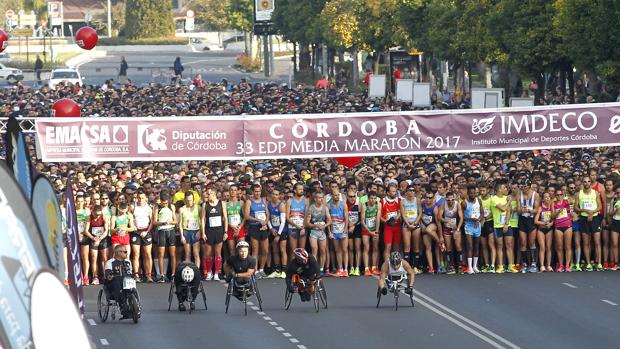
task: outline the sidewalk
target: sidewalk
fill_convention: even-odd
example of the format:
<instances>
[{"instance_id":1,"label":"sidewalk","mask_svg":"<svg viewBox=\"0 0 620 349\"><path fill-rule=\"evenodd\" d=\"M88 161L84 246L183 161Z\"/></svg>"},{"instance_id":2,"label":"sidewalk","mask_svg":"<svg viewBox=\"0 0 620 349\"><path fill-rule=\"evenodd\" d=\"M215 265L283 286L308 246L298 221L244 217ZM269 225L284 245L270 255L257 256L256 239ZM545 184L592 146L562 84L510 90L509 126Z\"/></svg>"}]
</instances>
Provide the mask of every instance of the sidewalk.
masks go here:
<instances>
[{"instance_id":1,"label":"sidewalk","mask_svg":"<svg viewBox=\"0 0 620 349\"><path fill-rule=\"evenodd\" d=\"M274 58L274 72L270 77L266 77L262 71L254 73L248 73L248 75L252 80L256 80L271 81L281 83L289 83L289 73L293 74L292 73L290 65L291 59L292 56L283 56Z\"/></svg>"}]
</instances>

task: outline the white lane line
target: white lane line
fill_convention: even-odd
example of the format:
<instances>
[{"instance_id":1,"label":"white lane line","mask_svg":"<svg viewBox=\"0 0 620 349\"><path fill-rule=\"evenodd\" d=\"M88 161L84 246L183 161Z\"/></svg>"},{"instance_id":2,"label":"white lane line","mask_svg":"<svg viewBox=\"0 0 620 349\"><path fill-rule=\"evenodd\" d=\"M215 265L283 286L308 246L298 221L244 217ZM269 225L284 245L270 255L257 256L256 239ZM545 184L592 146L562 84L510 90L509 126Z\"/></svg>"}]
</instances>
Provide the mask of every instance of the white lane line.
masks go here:
<instances>
[{"instance_id":1,"label":"white lane line","mask_svg":"<svg viewBox=\"0 0 620 349\"><path fill-rule=\"evenodd\" d=\"M609 304L613 306L618 306L618 304L608 300L604 299L603 298L602 302Z\"/></svg>"},{"instance_id":2,"label":"white lane line","mask_svg":"<svg viewBox=\"0 0 620 349\"><path fill-rule=\"evenodd\" d=\"M251 309L255 311L258 311L260 308L257 306L251 306Z\"/></svg>"},{"instance_id":3,"label":"white lane line","mask_svg":"<svg viewBox=\"0 0 620 349\"><path fill-rule=\"evenodd\" d=\"M568 283L564 282L566 283L561 283L566 286L574 289L578 287L572 284Z\"/></svg>"},{"instance_id":4,"label":"white lane line","mask_svg":"<svg viewBox=\"0 0 620 349\"><path fill-rule=\"evenodd\" d=\"M290 333L286 332L282 334L284 335L282 336L288 337L292 337L292 335Z\"/></svg>"},{"instance_id":5,"label":"white lane line","mask_svg":"<svg viewBox=\"0 0 620 349\"><path fill-rule=\"evenodd\" d=\"M297 345L298 349L307 349L307 347L303 345Z\"/></svg>"},{"instance_id":6,"label":"white lane line","mask_svg":"<svg viewBox=\"0 0 620 349\"><path fill-rule=\"evenodd\" d=\"M290 338L289 340L293 343L300 343L298 342L300 341L295 338Z\"/></svg>"},{"instance_id":7,"label":"white lane line","mask_svg":"<svg viewBox=\"0 0 620 349\"><path fill-rule=\"evenodd\" d=\"M257 311L257 314L263 316L265 315L265 312L259 311Z\"/></svg>"},{"instance_id":8,"label":"white lane line","mask_svg":"<svg viewBox=\"0 0 620 349\"><path fill-rule=\"evenodd\" d=\"M271 321L268 323L273 326L277 326L279 324L277 322Z\"/></svg>"},{"instance_id":9,"label":"white lane line","mask_svg":"<svg viewBox=\"0 0 620 349\"><path fill-rule=\"evenodd\" d=\"M496 348L503 348L522 349L515 344L469 319L459 314L445 306L422 293L414 289L413 292L420 297L413 296L416 301L430 310L441 316L491 345ZM424 301L425 299L428 303ZM497 343L499 342L504 344Z\"/></svg>"},{"instance_id":10,"label":"white lane line","mask_svg":"<svg viewBox=\"0 0 620 349\"><path fill-rule=\"evenodd\" d=\"M263 319L267 321L271 321L272 320L271 317L267 316L263 316Z\"/></svg>"},{"instance_id":11,"label":"white lane line","mask_svg":"<svg viewBox=\"0 0 620 349\"><path fill-rule=\"evenodd\" d=\"M104 346L109 346L109 341L108 343L107 339L103 338L101 339L100 340L101 344Z\"/></svg>"},{"instance_id":12,"label":"white lane line","mask_svg":"<svg viewBox=\"0 0 620 349\"><path fill-rule=\"evenodd\" d=\"M249 301L246 303L251 306L254 306L254 303Z\"/></svg>"},{"instance_id":13,"label":"white lane line","mask_svg":"<svg viewBox=\"0 0 620 349\"><path fill-rule=\"evenodd\" d=\"M88 318L90 319L87 319L87 321L90 325L91 326L96 326L96 322L92 319Z\"/></svg>"},{"instance_id":14,"label":"white lane line","mask_svg":"<svg viewBox=\"0 0 620 349\"><path fill-rule=\"evenodd\" d=\"M277 326L279 327L275 327L276 330L281 332L285 330L283 329L285 328L281 327Z\"/></svg>"}]
</instances>

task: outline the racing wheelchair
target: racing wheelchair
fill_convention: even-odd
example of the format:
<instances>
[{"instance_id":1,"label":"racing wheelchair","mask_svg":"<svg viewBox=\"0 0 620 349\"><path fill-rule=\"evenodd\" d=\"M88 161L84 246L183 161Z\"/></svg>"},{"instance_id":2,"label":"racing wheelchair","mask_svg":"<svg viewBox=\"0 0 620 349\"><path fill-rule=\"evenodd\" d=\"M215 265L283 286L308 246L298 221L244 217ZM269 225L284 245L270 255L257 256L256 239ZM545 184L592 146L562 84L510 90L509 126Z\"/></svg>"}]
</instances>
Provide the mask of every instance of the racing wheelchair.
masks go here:
<instances>
[{"instance_id":1,"label":"racing wheelchair","mask_svg":"<svg viewBox=\"0 0 620 349\"><path fill-rule=\"evenodd\" d=\"M247 317L247 310L248 302L251 297L255 296L259 307L260 311L262 311L262 298L259 291L258 284L254 275L245 282L240 282L235 274L233 276L228 284L226 295L225 304L225 313L227 314L229 309L230 301L233 296L239 300L244 303L244 312Z\"/></svg>"},{"instance_id":2,"label":"racing wheelchair","mask_svg":"<svg viewBox=\"0 0 620 349\"><path fill-rule=\"evenodd\" d=\"M184 301L188 303L189 315L196 309L192 306L199 295L201 296L205 309L208 310L206 298L206 293L201 280L197 288L197 292L194 292L196 287L196 286L189 285L185 284L181 285L184 289L183 292L187 292L187 296ZM169 293L168 302L168 311L170 311L173 300L176 294L177 288L174 282L171 282ZM196 298L193 294L196 293Z\"/></svg>"},{"instance_id":3,"label":"racing wheelchair","mask_svg":"<svg viewBox=\"0 0 620 349\"><path fill-rule=\"evenodd\" d=\"M407 281L407 273L403 273L398 276L389 276L385 278L385 284L389 294L390 293L393 294L395 307L395 311L399 310L398 309L398 303L400 294L405 290L407 286L403 281ZM376 307L379 308L380 302L383 295L380 288L378 286L377 293L377 303ZM406 295L409 297L412 307L414 307L413 294L412 292L410 295Z\"/></svg>"},{"instance_id":4,"label":"racing wheelchair","mask_svg":"<svg viewBox=\"0 0 620 349\"><path fill-rule=\"evenodd\" d=\"M327 296L324 284L321 278L311 281L305 281L298 275L294 275L292 280L293 288L293 292L286 286L285 295L285 301L284 306L287 311L290 307L294 294L300 292L300 290L308 290L312 295L315 311L319 312L321 304L327 310Z\"/></svg>"},{"instance_id":5,"label":"racing wheelchair","mask_svg":"<svg viewBox=\"0 0 620 349\"><path fill-rule=\"evenodd\" d=\"M123 296L123 302L119 303L112 295L105 285L100 289L98 296L98 314L101 322L105 323L107 320L110 314L113 321L116 319L116 312L122 315L122 309L126 308L128 313L130 312L134 323L137 323L141 315L140 298L136 286L136 280L131 276L127 275L122 278L122 288L121 292ZM120 321L123 318L119 318Z\"/></svg>"}]
</instances>

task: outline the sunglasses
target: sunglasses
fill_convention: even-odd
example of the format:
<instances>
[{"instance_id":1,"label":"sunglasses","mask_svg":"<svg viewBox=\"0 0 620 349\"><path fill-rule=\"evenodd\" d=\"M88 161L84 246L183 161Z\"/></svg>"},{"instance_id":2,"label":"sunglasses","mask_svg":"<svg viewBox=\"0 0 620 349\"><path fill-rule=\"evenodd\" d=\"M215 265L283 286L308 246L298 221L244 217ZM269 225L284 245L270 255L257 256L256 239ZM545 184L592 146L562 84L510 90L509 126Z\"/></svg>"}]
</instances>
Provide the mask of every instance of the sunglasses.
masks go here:
<instances>
[{"instance_id":1,"label":"sunglasses","mask_svg":"<svg viewBox=\"0 0 620 349\"><path fill-rule=\"evenodd\" d=\"M355 196L348 196L348 198L355 198Z\"/></svg>"},{"instance_id":2,"label":"sunglasses","mask_svg":"<svg viewBox=\"0 0 620 349\"><path fill-rule=\"evenodd\" d=\"M121 253L127 253L127 251L125 250L121 250L117 252Z\"/></svg>"}]
</instances>

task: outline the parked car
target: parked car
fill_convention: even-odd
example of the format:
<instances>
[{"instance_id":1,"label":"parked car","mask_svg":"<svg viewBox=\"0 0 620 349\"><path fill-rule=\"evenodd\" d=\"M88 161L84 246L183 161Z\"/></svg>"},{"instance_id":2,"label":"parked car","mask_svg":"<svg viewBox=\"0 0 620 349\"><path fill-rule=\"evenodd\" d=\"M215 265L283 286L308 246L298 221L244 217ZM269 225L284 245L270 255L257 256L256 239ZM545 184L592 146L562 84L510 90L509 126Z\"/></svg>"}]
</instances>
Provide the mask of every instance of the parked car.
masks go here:
<instances>
[{"instance_id":1,"label":"parked car","mask_svg":"<svg viewBox=\"0 0 620 349\"><path fill-rule=\"evenodd\" d=\"M24 79L24 76L22 70L5 66L4 64L0 63L0 80L5 80L10 83L14 84Z\"/></svg>"},{"instance_id":2,"label":"parked car","mask_svg":"<svg viewBox=\"0 0 620 349\"><path fill-rule=\"evenodd\" d=\"M200 38L191 38L190 42L197 50L202 51L219 51L224 50L224 47L222 47L216 44L211 44L207 43L204 39Z\"/></svg>"},{"instance_id":3,"label":"parked car","mask_svg":"<svg viewBox=\"0 0 620 349\"><path fill-rule=\"evenodd\" d=\"M1 53L0 54L0 62L8 63L12 61L13 59L8 52L3 52Z\"/></svg>"},{"instance_id":4,"label":"parked car","mask_svg":"<svg viewBox=\"0 0 620 349\"><path fill-rule=\"evenodd\" d=\"M83 84L83 80L78 70L74 68L65 67L63 68L57 68L52 70L50 76L49 80L48 85L52 89L62 82L66 84L69 83L74 85L79 83L81 87Z\"/></svg>"}]
</instances>

